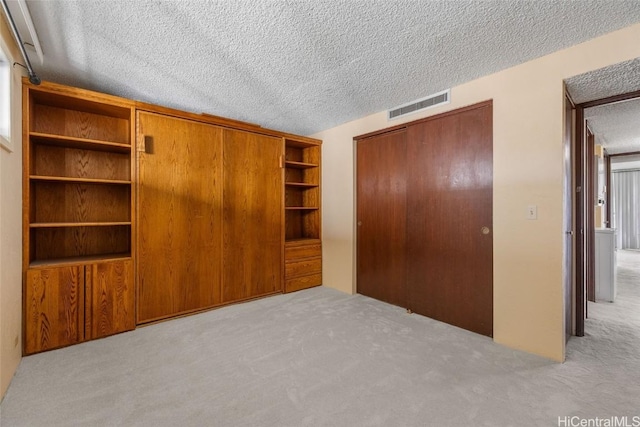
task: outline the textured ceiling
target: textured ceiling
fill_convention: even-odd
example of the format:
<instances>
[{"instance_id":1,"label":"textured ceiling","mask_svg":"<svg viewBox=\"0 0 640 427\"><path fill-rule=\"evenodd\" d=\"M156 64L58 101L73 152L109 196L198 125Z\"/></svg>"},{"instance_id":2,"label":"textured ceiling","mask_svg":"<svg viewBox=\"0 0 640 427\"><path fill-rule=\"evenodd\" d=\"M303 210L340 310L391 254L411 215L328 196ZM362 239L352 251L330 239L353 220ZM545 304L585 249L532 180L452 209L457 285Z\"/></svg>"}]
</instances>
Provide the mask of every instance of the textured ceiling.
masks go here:
<instances>
[{"instance_id":1,"label":"textured ceiling","mask_svg":"<svg viewBox=\"0 0 640 427\"><path fill-rule=\"evenodd\" d=\"M596 143L601 145L606 148L609 154L615 154L636 151L640 151L640 99L633 100L611 104L585 109L585 116L593 133L596 137Z\"/></svg>"},{"instance_id":2,"label":"textured ceiling","mask_svg":"<svg viewBox=\"0 0 640 427\"><path fill-rule=\"evenodd\" d=\"M636 0L528 1L412 1L340 0L294 1L290 0L190 1L114 0L106 1L27 1L44 51L44 64L34 64L42 78L195 112L204 112L257 123L263 126L303 134L309 134L404 103L575 44L640 21L640 2Z\"/></svg>"},{"instance_id":3,"label":"textured ceiling","mask_svg":"<svg viewBox=\"0 0 640 427\"><path fill-rule=\"evenodd\" d=\"M636 91L640 90L640 57L636 59L613 65L576 76L570 78L566 80L567 88L574 102L578 104L590 101L606 98L612 96Z\"/></svg>"},{"instance_id":4,"label":"textured ceiling","mask_svg":"<svg viewBox=\"0 0 640 427\"><path fill-rule=\"evenodd\" d=\"M640 151L640 99L636 99L619 103L585 109L585 117L596 137L596 143L603 145L609 154L615 154L636 151ZM616 64L566 79L567 88L574 102L578 104L640 90L640 58Z\"/></svg>"}]
</instances>

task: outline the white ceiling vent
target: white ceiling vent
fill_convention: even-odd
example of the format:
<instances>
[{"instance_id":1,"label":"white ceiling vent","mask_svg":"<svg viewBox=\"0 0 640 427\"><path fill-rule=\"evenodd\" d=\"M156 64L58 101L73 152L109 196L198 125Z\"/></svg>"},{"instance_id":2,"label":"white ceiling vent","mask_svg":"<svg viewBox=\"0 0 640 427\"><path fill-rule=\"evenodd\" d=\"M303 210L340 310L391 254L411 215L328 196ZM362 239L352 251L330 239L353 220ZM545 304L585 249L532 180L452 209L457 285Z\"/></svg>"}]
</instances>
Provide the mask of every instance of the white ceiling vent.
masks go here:
<instances>
[{"instance_id":1,"label":"white ceiling vent","mask_svg":"<svg viewBox=\"0 0 640 427\"><path fill-rule=\"evenodd\" d=\"M422 99L418 100L393 108L388 111L388 120L397 119L397 118L430 108L450 103L450 89L447 90L434 94Z\"/></svg>"}]
</instances>

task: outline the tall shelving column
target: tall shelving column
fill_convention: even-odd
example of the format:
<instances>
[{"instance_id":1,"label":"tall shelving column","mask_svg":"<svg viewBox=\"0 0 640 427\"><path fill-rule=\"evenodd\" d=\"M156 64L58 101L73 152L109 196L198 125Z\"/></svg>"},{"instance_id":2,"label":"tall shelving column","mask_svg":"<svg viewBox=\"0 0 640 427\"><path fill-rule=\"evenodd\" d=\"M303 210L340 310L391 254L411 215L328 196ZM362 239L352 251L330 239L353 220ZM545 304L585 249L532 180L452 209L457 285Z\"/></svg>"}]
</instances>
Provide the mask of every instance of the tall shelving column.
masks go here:
<instances>
[{"instance_id":1,"label":"tall shelving column","mask_svg":"<svg viewBox=\"0 0 640 427\"><path fill-rule=\"evenodd\" d=\"M322 281L321 217L321 141L285 138L285 271L285 293L320 285Z\"/></svg>"},{"instance_id":2,"label":"tall shelving column","mask_svg":"<svg viewBox=\"0 0 640 427\"><path fill-rule=\"evenodd\" d=\"M24 296L24 350L27 354L50 349L134 328L133 244L134 208L133 132L132 128L134 107L131 101L48 83L37 86L25 83L23 97L24 108L23 259L25 273Z\"/></svg>"}]
</instances>

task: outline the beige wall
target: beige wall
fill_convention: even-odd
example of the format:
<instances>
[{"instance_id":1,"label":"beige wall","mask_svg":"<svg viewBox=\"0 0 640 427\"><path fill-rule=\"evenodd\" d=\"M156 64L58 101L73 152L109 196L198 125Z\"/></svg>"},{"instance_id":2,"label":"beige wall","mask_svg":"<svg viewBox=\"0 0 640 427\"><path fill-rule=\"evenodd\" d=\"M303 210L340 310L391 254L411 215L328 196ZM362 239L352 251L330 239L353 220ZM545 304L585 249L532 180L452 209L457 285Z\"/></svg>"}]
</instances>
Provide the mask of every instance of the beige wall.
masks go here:
<instances>
[{"instance_id":1,"label":"beige wall","mask_svg":"<svg viewBox=\"0 0 640 427\"><path fill-rule=\"evenodd\" d=\"M409 121L490 99L494 101L494 340L498 343L560 361L565 358L562 269L563 133L563 79L640 56L640 24L624 29L480 79L452 88L451 104L408 117L403 121ZM402 121L387 121L385 111L312 135L323 140L323 280L325 285L349 293L355 292L354 187L354 136L402 123ZM526 205L538 205L538 221L525 220Z\"/></svg>"},{"instance_id":2,"label":"beige wall","mask_svg":"<svg viewBox=\"0 0 640 427\"><path fill-rule=\"evenodd\" d=\"M21 217L22 195L21 173L22 169L21 78L21 67L13 67L11 141L13 145L12 153L0 147L0 399L4 396L21 358L21 317L22 297L21 275L22 250ZM0 20L0 36L3 47L8 48L13 60L21 62L15 43L10 34L3 16Z\"/></svg>"}]
</instances>

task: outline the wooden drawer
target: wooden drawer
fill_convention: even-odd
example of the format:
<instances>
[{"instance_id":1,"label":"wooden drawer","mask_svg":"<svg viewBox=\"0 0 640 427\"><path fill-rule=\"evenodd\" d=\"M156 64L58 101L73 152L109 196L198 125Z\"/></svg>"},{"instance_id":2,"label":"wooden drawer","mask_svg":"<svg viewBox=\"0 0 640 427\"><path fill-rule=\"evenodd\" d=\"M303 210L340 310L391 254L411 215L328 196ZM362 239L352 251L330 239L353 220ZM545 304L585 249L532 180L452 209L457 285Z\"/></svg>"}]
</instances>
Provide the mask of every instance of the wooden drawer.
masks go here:
<instances>
[{"instance_id":1,"label":"wooden drawer","mask_svg":"<svg viewBox=\"0 0 640 427\"><path fill-rule=\"evenodd\" d=\"M313 245L305 245L301 246L285 247L285 260L289 261L304 258L321 257L322 253L320 244Z\"/></svg>"},{"instance_id":2,"label":"wooden drawer","mask_svg":"<svg viewBox=\"0 0 640 427\"><path fill-rule=\"evenodd\" d=\"M322 258L310 258L299 261L289 262L285 263L285 278L287 279L295 277L300 276L308 275L316 273L321 273L322 267Z\"/></svg>"},{"instance_id":3,"label":"wooden drawer","mask_svg":"<svg viewBox=\"0 0 640 427\"><path fill-rule=\"evenodd\" d=\"M294 278L286 280L285 285L285 292L291 292L299 290L321 285L322 280L322 276L319 272L318 274L316 274Z\"/></svg>"}]
</instances>

